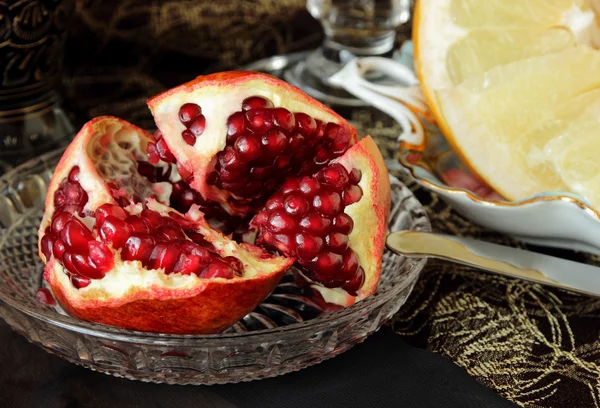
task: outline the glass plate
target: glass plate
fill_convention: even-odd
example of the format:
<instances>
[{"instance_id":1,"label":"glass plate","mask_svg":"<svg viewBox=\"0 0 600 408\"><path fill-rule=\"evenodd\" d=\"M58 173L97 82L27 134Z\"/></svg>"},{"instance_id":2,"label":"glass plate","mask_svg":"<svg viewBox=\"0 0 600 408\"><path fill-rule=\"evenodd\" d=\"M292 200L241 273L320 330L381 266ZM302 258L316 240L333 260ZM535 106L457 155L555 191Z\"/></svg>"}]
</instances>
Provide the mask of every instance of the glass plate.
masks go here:
<instances>
[{"instance_id":1,"label":"glass plate","mask_svg":"<svg viewBox=\"0 0 600 408\"><path fill-rule=\"evenodd\" d=\"M311 298L311 292L295 285L290 275L286 276L270 296L251 313L224 333L216 335L175 335L142 333L80 320L67 314L58 307L49 306L35 299L36 291L43 285L42 276L43 265L37 254L37 229L42 217L46 186L63 151L55 151L28 162L0 178L0 316L12 327L36 345L71 362L112 375L146 381L175 384L214 384L246 381L277 376L315 364L344 352L374 332L402 306L412 289L426 261L398 257L387 250L384 255L382 275L378 290L374 295L350 307L326 314ZM392 179L392 205L390 231L406 229L429 231L430 225L423 207L407 188L396 179Z\"/></svg>"}]
</instances>

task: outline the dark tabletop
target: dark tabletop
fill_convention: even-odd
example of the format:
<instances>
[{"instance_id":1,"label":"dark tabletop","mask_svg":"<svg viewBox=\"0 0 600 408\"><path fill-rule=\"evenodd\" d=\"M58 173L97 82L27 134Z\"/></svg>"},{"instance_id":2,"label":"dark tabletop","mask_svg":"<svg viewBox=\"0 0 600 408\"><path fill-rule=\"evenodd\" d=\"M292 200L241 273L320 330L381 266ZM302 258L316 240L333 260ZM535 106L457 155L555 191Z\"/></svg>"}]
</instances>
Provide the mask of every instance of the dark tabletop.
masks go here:
<instances>
[{"instance_id":1,"label":"dark tabletop","mask_svg":"<svg viewBox=\"0 0 600 408\"><path fill-rule=\"evenodd\" d=\"M5 408L66 408L87 407L92 408L225 407L255 407L259 408L280 407L422 407L459 408L482 407L489 408L514 406L491 390L478 383L459 367L437 354L410 346L390 330L386 328L368 338L364 343L337 357L301 371L270 379L254 382L214 386L178 386L137 382L97 373L64 361L30 344L21 336L11 330L5 323L0 323L0 407Z\"/></svg>"}]
</instances>

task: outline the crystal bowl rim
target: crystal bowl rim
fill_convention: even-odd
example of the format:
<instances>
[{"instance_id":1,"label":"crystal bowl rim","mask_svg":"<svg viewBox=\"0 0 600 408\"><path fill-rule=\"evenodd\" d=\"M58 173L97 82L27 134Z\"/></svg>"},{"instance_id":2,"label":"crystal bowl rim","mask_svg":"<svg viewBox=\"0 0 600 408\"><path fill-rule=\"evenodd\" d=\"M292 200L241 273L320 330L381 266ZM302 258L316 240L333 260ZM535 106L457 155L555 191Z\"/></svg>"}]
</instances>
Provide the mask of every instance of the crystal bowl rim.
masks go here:
<instances>
[{"instance_id":1,"label":"crystal bowl rim","mask_svg":"<svg viewBox=\"0 0 600 408\"><path fill-rule=\"evenodd\" d=\"M127 342L145 343L155 345L166 345L194 342L217 340L221 341L241 339L249 337L256 339L276 333L297 332L315 328L331 321L346 318L350 315L365 309L374 308L390 300L395 294L413 283L418 278L427 261L427 257L417 260L412 260L413 264L407 273L408 277L403 283L384 292L377 292L353 305L323 315L313 319L280 327L244 332L208 334L172 334L135 331L93 322L88 322L69 315L64 315L48 310L38 311L7 297L0 290L0 301L32 317L50 324L78 333L92 335L96 337ZM38 156L14 168L0 177L0 193L4 192L4 188L12 189L12 184L8 181L28 167L42 164L49 169L54 168L56 164L48 164L55 159L60 159L66 147L62 147ZM394 176L389 175L410 192L409 197L417 203L419 208L423 209L422 205L410 190ZM425 211L423 211L424 222L422 231L431 231L431 223Z\"/></svg>"}]
</instances>

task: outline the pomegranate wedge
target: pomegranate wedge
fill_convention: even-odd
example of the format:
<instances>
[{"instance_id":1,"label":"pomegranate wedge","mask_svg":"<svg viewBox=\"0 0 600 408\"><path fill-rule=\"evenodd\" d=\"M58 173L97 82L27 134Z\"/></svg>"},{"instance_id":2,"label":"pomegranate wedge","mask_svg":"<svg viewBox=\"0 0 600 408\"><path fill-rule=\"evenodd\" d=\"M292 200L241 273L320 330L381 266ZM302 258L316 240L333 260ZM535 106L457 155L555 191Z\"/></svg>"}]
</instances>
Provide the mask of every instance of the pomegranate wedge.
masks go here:
<instances>
[{"instance_id":1,"label":"pomegranate wedge","mask_svg":"<svg viewBox=\"0 0 600 408\"><path fill-rule=\"evenodd\" d=\"M165 176L164 181L154 182L138 171L140 163L145 163L150 137L140 129L117 118L101 117L93 120L84 126L62 157L49 186L45 213L39 230L41 258L47 262L44 275L58 300L68 311L82 319L143 331L170 333L212 333L224 330L249 312L272 291L293 260L275 256L246 243L238 244L209 226L196 203L184 215L168 206L177 176L168 166L157 167L175 175L175 180Z\"/></svg>"},{"instance_id":2,"label":"pomegranate wedge","mask_svg":"<svg viewBox=\"0 0 600 408\"><path fill-rule=\"evenodd\" d=\"M289 177L310 175L347 151L356 141L356 132L344 119L317 101L309 97L296 88L274 77L260 73L234 71L203 76L151 98L148 103L159 129L157 140L151 149L156 151L151 160L176 161L184 179L207 200L217 202L231 215L245 216L256 212L271 194ZM168 148L168 155L159 154Z\"/></svg>"}]
</instances>

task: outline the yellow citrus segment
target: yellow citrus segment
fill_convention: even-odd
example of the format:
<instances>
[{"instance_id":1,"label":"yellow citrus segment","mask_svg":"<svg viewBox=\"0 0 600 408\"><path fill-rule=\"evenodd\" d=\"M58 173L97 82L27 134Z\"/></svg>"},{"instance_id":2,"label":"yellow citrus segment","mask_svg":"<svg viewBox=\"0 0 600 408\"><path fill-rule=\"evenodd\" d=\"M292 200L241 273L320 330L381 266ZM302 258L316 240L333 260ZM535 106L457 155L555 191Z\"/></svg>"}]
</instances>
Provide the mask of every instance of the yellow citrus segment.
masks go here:
<instances>
[{"instance_id":1,"label":"yellow citrus segment","mask_svg":"<svg viewBox=\"0 0 600 408\"><path fill-rule=\"evenodd\" d=\"M544 132L535 132L562 115L562 121L573 122L579 118L571 112L584 112L592 97L599 96L594 93L580 97L588 91L600 87L600 54L586 46L579 46L562 52L515 62L494 68L478 76L472 77L455 87L438 93L442 116L448 129L453 130L450 138L466 160L489 184L506 197L517 200L539 192L567 189L571 183L561 183L560 175L552 174L552 166L543 161L530 162L531 152L542 148L553 134L546 128L547 138ZM578 75L564 76L564 72L578 72Z\"/></svg>"},{"instance_id":2,"label":"yellow citrus segment","mask_svg":"<svg viewBox=\"0 0 600 408\"><path fill-rule=\"evenodd\" d=\"M451 45L448 50L446 63L449 76L454 85L460 84L465 78L482 73L496 66L523 59L557 52L576 45L575 39L571 31L563 27L550 28L544 27L528 27L524 28L482 28L474 29Z\"/></svg>"},{"instance_id":3,"label":"yellow citrus segment","mask_svg":"<svg viewBox=\"0 0 600 408\"><path fill-rule=\"evenodd\" d=\"M568 9L572 4L573 0L557 0L553 1L541 0L520 0L516 1L498 0L451 0L450 7L451 18L455 25L467 28L481 27L485 26L490 27L539 24L547 26L559 24L562 19L564 10Z\"/></svg>"},{"instance_id":4,"label":"yellow citrus segment","mask_svg":"<svg viewBox=\"0 0 600 408\"><path fill-rule=\"evenodd\" d=\"M422 88L438 124L465 164L507 199L519 200L538 193L557 191L578 193L600 210L600 120L600 6L600 0L418 0L414 21L415 61Z\"/></svg>"}]
</instances>

